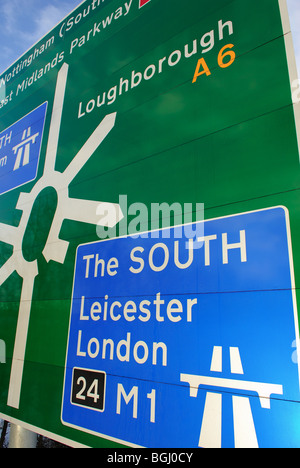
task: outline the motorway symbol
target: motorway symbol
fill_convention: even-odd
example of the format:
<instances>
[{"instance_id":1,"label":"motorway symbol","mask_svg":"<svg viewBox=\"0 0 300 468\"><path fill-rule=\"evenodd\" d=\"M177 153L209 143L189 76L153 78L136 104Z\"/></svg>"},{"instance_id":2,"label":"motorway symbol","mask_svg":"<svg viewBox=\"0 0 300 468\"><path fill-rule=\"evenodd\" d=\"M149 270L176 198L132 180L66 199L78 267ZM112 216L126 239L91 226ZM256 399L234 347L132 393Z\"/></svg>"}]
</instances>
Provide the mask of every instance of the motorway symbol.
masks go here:
<instances>
[{"instance_id":1,"label":"motorway symbol","mask_svg":"<svg viewBox=\"0 0 300 468\"><path fill-rule=\"evenodd\" d=\"M43 133L47 108L47 102L46 102L25 116L0 134L0 195L10 191L25 184L34 180L37 176L38 169L42 144Z\"/></svg>"},{"instance_id":2,"label":"motorway symbol","mask_svg":"<svg viewBox=\"0 0 300 468\"><path fill-rule=\"evenodd\" d=\"M39 131L33 135L31 135L31 127L30 127L26 130L24 130L21 143L17 144L13 149L13 153L17 155L15 164L14 169L14 171L20 168L23 157L23 161L22 165L24 166L30 163L30 150L31 144L35 144L37 139L39 135Z\"/></svg>"},{"instance_id":3,"label":"motorway symbol","mask_svg":"<svg viewBox=\"0 0 300 468\"><path fill-rule=\"evenodd\" d=\"M199 442L199 447L206 448L222 448L222 393L216 393L214 388L224 388L229 390L238 391L256 392L260 398L261 408L270 409L270 398L272 394L283 395L283 387L280 385L267 384L258 382L248 382L243 380L231 379L193 375L181 374L181 382L187 382L190 386L190 397L198 398L198 389L202 386L212 388L214 392L207 392L206 400ZM233 409L234 431L235 448L258 448L258 443L249 398L236 395L232 396ZM231 374L237 374L244 375L239 349L235 347L229 347L230 358ZM210 372L222 372L222 352L223 348L215 346L213 352Z\"/></svg>"}]
</instances>

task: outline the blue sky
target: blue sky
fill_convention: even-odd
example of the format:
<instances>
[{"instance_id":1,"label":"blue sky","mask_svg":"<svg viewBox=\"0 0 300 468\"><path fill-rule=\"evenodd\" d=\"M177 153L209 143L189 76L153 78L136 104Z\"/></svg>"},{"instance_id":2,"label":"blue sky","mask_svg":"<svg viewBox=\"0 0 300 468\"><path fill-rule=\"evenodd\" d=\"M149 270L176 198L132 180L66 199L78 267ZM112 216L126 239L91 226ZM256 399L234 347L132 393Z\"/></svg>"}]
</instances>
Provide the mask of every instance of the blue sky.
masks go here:
<instances>
[{"instance_id":1,"label":"blue sky","mask_svg":"<svg viewBox=\"0 0 300 468\"><path fill-rule=\"evenodd\" d=\"M1 20L0 35L0 74L15 61L26 51L75 8L82 3L82 0L0 0L0 16Z\"/></svg>"},{"instance_id":2,"label":"blue sky","mask_svg":"<svg viewBox=\"0 0 300 468\"><path fill-rule=\"evenodd\" d=\"M23 54L28 49L70 12L80 4L83 0L0 0L0 16L1 20L0 37L0 74ZM298 66L300 77L300 0L287 0L289 9Z\"/></svg>"}]
</instances>

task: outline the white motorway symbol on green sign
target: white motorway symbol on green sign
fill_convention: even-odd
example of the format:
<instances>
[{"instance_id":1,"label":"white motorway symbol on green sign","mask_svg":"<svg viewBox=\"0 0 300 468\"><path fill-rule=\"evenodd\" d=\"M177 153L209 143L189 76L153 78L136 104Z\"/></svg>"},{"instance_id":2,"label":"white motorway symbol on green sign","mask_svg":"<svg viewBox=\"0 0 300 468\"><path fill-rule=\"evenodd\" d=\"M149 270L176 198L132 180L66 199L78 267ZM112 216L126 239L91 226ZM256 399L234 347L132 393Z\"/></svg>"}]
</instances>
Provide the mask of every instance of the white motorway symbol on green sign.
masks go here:
<instances>
[{"instance_id":1,"label":"white motorway symbol on green sign","mask_svg":"<svg viewBox=\"0 0 300 468\"><path fill-rule=\"evenodd\" d=\"M54 261L60 263L64 263L69 243L62 240L58 237L64 219L72 219L95 225L101 223L100 210L104 215L107 211L112 216L105 216L106 224L111 228L123 218L122 213L119 206L107 203L73 199L69 197L67 187L93 154L98 147L114 127L116 118L115 114L108 115L99 125L65 171L61 173L55 170L55 165L68 70L68 66L66 63L59 72L58 77L46 156L43 176L39 180L29 194L21 192L16 208L22 211L23 215L18 228L2 224L0 226L0 241L13 245L13 254L0 270L0 286L15 270L23 279L23 283L11 374L8 397L8 406L19 408L23 370L32 297L35 279L38 274L38 266L36 261L30 262L26 261L22 253L22 245L29 218L36 199L44 189L51 187L56 191L58 198L57 208L43 253L47 262Z\"/></svg>"}]
</instances>

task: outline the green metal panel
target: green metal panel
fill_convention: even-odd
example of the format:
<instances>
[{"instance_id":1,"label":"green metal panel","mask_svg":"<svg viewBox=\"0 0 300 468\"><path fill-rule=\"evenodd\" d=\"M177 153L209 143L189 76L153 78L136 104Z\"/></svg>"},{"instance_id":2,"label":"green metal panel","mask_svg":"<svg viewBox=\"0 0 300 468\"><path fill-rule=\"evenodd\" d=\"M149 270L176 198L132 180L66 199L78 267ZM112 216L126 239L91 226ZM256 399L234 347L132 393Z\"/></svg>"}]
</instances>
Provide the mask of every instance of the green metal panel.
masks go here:
<instances>
[{"instance_id":1,"label":"green metal panel","mask_svg":"<svg viewBox=\"0 0 300 468\"><path fill-rule=\"evenodd\" d=\"M25 282L13 266L0 288L0 339L6 343L6 364L0 364L0 415L71 441L95 447L110 447L118 444L65 426L61 423L61 407L76 248L79 244L97 241L96 225L82 220L81 204L72 216L67 212L59 220L57 208L59 196L50 179L46 177L43 192L33 191L43 177L57 80L63 65L68 70L54 170L63 174L94 131L107 115L116 113L116 123L104 140L65 187L59 187L69 198L118 204L120 195L127 195L129 204L141 201L150 209L151 203L204 203L206 220L284 204L290 212L297 294L300 275L299 154L285 42L279 4L274 0L215 0L163 0L151 0L139 9L139 0L102 0L97 3L87 0L5 72L0 79L2 90L6 84L6 97L0 108L0 128L1 132L47 101L48 105L37 179L0 196L0 266L3 274L16 247L13 237L2 234L4 225L13 226L18 231L26 205L25 197L18 205L20 194L36 193L21 246L23 258L32 265L37 261L38 273L34 278L27 342L19 408L7 405L11 369L22 290ZM43 252L52 223L57 225L59 238L70 243L63 262L46 261ZM235 51L235 60L230 66L222 67L217 63L228 64L228 58L220 62L220 50L229 45L224 52ZM199 59L209 70L192 83ZM151 229L146 221L140 231ZM31 299L24 296L23 303Z\"/></svg>"}]
</instances>

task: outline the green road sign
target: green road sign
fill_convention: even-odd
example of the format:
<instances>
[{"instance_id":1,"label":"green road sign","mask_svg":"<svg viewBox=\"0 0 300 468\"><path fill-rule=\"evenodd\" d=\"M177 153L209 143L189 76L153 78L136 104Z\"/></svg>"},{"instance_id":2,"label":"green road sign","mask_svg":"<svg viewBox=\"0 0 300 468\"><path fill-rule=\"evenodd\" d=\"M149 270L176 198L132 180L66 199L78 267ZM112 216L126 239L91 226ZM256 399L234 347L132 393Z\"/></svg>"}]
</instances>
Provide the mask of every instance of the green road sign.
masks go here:
<instances>
[{"instance_id":1,"label":"green road sign","mask_svg":"<svg viewBox=\"0 0 300 468\"><path fill-rule=\"evenodd\" d=\"M86 345L77 339L77 358L84 352L92 358L92 369L77 364L68 373L68 344L72 343L72 312L77 247L84 245L145 232L173 226L184 226L188 246L194 234L199 241L192 249L203 251L205 267L210 268L214 232L210 239L192 223L203 220L232 218L239 213L278 212L274 207L284 206L283 217L278 223L284 231L272 243L271 257L284 250L285 269L290 275L284 286L290 293L294 335L286 350L297 372L298 329L297 300L300 277L299 148L299 110L292 100L294 81L297 77L285 0L215 0L190 0L184 4L179 0L86 0L0 76L0 417L74 446L109 447L140 444L151 446L155 437L135 437L133 425L143 412L136 409L138 383L125 388L118 376L129 377L126 358L131 323L134 319L134 305L128 305L119 324L122 343L118 342L121 367L118 371L115 392L107 393L115 367L110 355L97 348L100 335ZM148 379L153 383L146 392L145 412L154 432L168 413L155 386L159 379L158 366L167 367L166 349L158 327L154 340L153 368ZM92 267L94 277L99 277L99 290L90 314L92 322L100 320L99 297L105 302L105 292L101 291L101 278L116 279L115 296L126 290L118 269L120 258L113 254L105 260L95 251L83 263L87 271L77 273L87 280ZM249 261L247 230L240 227L237 240L229 238L229 231L219 233L223 250L222 265L230 264L232 250L239 253L239 266ZM131 436L127 438L101 423L99 431L93 418L108 417L109 406ZM220 349L223 345L221 324L213 347L206 351L210 355L208 368L220 373ZM158 240L147 260L153 272L161 273L168 257L161 259L155 249L167 254L164 242ZM206 424L209 405L219 403L208 398L207 407L200 410L195 438L183 443L198 446L201 423ZM132 351L137 368L143 368L147 351L141 336ZM173 297L165 315L174 325L180 321L180 305ZM229 343L232 369L241 369L238 343ZM127 267L139 272L142 267L141 250L134 250ZM180 372L187 380L178 380L178 388L188 391L192 373L186 365ZM74 413L64 418L65 395L69 390ZM285 325L268 309L266 316L275 318L270 326L281 332ZM282 396L282 407L291 405L279 382L271 382ZM300 446L300 436L295 428L285 444ZM83 423L79 407L92 413L92 421L89 427ZM163 301L153 279L152 301ZM221 300L225 292L218 284L212 293ZM257 234L254 244L258 250L267 248ZM189 257L177 253L177 264L185 265ZM142 297L144 284L137 274L135 280ZM298 411L300 392L293 400L293 410ZM222 445L235 445L224 433ZM69 376L73 374L74 386L65 389ZM235 395L234 410L244 404ZM172 329L180 341L181 331L178 325ZM257 261L253 275L259 277L260 267ZM183 402L195 399L183 392ZM144 302L144 321L150 317ZM79 308L79 313L88 320L87 311ZM200 270L197 274L205 282L208 278ZM254 431L249 429L249 440L255 440ZM143 249L139 236L135 249ZM272 264L264 273L272 277ZM192 235L187 235L187 226L194 227ZM264 444L272 445L272 433ZM186 321L192 315L190 302ZM104 253L110 242L102 242ZM250 299L245 292L242 304ZM244 424L235 416L235 425ZM204 362L199 354L199 370ZM156 319L163 318L156 309ZM175 353L169 359L180 359Z\"/></svg>"}]
</instances>

